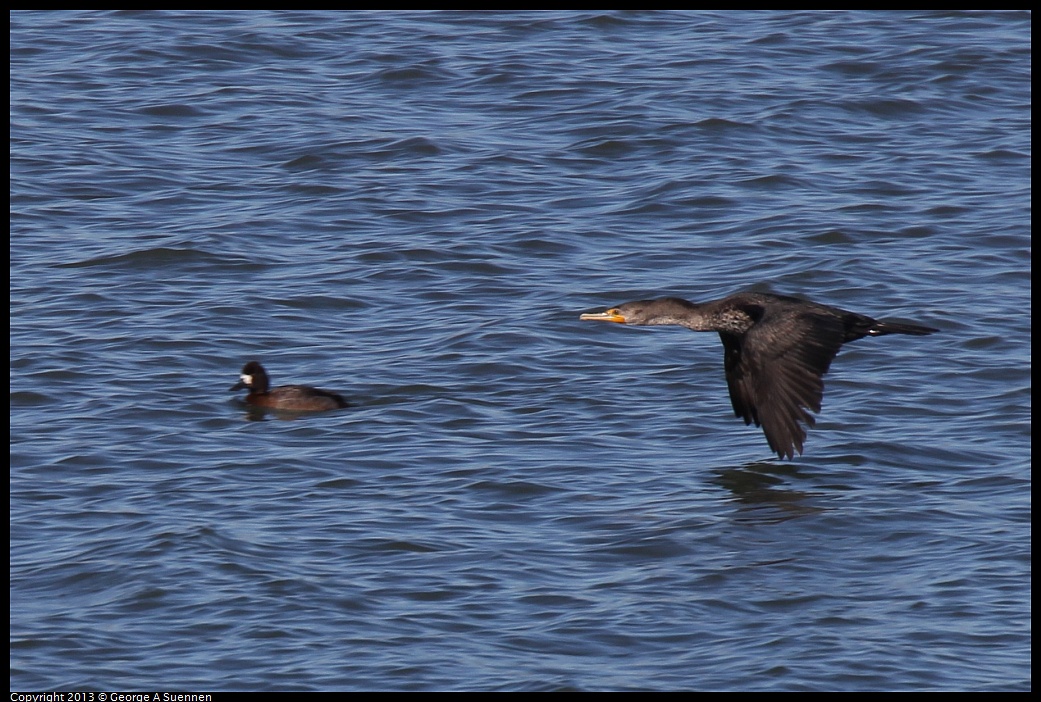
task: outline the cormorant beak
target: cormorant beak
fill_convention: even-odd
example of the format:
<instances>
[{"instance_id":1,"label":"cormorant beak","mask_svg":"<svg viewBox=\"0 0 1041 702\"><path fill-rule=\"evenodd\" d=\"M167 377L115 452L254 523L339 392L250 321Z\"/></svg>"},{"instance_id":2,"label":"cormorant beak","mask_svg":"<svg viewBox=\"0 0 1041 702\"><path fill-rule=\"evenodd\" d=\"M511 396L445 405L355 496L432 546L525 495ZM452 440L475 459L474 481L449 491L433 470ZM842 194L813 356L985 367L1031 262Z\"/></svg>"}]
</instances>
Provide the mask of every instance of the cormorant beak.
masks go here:
<instances>
[{"instance_id":1,"label":"cormorant beak","mask_svg":"<svg viewBox=\"0 0 1041 702\"><path fill-rule=\"evenodd\" d=\"M626 323L626 319L618 309L613 308L601 313L589 313L580 315L580 320L608 321L622 324Z\"/></svg>"}]
</instances>

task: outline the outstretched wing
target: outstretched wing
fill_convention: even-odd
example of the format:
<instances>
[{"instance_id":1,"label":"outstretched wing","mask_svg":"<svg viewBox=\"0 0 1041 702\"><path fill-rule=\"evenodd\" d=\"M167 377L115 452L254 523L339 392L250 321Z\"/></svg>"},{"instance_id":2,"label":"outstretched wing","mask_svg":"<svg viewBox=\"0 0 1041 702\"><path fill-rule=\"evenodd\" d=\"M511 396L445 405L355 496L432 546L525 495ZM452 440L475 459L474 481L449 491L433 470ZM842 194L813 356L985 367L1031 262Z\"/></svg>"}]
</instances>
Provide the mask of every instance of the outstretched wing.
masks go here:
<instances>
[{"instance_id":1,"label":"outstretched wing","mask_svg":"<svg viewBox=\"0 0 1041 702\"><path fill-rule=\"evenodd\" d=\"M841 320L832 316L783 309L771 311L760 308L758 322L742 335L720 332L725 351L724 364L729 393L736 416L761 427L771 448L780 457L792 458L797 450L801 455L807 427L815 425L814 413L820 413L824 385L822 378L843 343L843 328Z\"/></svg>"}]
</instances>

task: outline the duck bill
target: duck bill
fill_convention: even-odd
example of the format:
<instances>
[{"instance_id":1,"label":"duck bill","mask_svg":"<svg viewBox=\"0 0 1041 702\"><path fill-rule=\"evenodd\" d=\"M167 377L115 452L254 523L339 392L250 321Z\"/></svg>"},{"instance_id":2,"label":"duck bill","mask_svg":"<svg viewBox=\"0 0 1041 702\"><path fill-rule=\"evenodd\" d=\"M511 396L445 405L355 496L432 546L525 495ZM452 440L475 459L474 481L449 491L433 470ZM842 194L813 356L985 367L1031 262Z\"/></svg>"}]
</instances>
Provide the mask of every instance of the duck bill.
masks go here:
<instances>
[{"instance_id":1,"label":"duck bill","mask_svg":"<svg viewBox=\"0 0 1041 702\"><path fill-rule=\"evenodd\" d=\"M588 313L580 315L580 320L593 321L604 321L624 324L626 321L625 317L616 310L610 310L600 313Z\"/></svg>"}]
</instances>

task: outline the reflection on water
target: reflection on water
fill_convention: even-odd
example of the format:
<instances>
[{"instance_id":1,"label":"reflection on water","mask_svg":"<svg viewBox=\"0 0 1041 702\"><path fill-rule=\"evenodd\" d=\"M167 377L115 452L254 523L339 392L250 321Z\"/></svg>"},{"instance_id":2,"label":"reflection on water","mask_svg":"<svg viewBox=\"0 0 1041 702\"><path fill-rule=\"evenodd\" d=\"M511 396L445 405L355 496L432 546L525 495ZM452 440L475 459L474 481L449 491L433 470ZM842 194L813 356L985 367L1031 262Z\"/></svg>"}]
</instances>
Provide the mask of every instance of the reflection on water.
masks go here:
<instances>
[{"instance_id":1,"label":"reflection on water","mask_svg":"<svg viewBox=\"0 0 1041 702\"><path fill-rule=\"evenodd\" d=\"M792 485L800 479L800 470L798 464L775 461L750 462L740 467L716 471L714 482L732 493L743 507L737 519L766 523L775 522L823 512L825 508L811 503L816 499L824 497L824 493L794 489Z\"/></svg>"}]
</instances>

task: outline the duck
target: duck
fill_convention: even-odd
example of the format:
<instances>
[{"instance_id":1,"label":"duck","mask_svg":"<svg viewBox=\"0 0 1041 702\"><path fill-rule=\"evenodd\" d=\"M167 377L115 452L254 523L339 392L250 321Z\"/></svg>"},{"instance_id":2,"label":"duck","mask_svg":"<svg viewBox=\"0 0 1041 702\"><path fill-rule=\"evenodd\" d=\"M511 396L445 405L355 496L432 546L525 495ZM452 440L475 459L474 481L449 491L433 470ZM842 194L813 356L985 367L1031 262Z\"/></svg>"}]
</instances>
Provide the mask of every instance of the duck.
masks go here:
<instances>
[{"instance_id":1,"label":"duck","mask_svg":"<svg viewBox=\"0 0 1041 702\"><path fill-rule=\"evenodd\" d=\"M328 411L347 407L349 403L340 395L331 391L303 385L287 385L274 388L270 388L269 376L263 366L257 361L248 361L242 369L239 382L232 386L229 391L250 390L245 399L249 405L279 410L302 412Z\"/></svg>"}]
</instances>

